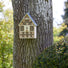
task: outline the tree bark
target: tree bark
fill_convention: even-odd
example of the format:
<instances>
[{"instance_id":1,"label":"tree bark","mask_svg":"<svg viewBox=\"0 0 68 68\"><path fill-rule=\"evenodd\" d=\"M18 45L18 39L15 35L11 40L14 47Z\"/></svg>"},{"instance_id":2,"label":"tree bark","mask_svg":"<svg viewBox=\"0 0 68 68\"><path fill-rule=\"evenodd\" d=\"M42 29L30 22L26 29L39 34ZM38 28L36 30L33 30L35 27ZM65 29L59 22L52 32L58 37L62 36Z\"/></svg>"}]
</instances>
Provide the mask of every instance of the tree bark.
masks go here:
<instances>
[{"instance_id":1,"label":"tree bark","mask_svg":"<svg viewBox=\"0 0 68 68\"><path fill-rule=\"evenodd\" d=\"M16 68L32 68L32 64L37 56L46 48L52 45L53 41L53 22L52 7L52 0L12 0L13 10L14 25L14 39L13 54L13 67ZM33 19L34 19L38 26L37 27L37 38L35 39L20 39L19 36L19 28L18 24L19 24L21 20L28 11L31 15Z\"/></svg>"}]
</instances>

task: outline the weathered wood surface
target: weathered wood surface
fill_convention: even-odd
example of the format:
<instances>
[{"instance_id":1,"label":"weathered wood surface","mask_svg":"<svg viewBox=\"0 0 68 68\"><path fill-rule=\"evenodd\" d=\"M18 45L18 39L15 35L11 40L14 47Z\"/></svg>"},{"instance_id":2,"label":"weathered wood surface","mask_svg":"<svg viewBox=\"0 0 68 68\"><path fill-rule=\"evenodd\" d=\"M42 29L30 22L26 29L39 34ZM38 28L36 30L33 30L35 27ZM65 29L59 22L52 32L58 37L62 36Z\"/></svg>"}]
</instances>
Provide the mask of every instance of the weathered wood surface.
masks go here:
<instances>
[{"instance_id":1,"label":"weathered wood surface","mask_svg":"<svg viewBox=\"0 0 68 68\"><path fill-rule=\"evenodd\" d=\"M31 68L31 66L36 57L46 48L52 45L53 39L53 24L52 9L52 0L12 0L13 9L14 13L13 11L14 21L14 39L13 54L13 67L16 68ZM19 29L18 25L20 22L22 18L27 12L30 12L31 15L38 25L37 28L37 39L20 39L19 36Z\"/></svg>"}]
</instances>

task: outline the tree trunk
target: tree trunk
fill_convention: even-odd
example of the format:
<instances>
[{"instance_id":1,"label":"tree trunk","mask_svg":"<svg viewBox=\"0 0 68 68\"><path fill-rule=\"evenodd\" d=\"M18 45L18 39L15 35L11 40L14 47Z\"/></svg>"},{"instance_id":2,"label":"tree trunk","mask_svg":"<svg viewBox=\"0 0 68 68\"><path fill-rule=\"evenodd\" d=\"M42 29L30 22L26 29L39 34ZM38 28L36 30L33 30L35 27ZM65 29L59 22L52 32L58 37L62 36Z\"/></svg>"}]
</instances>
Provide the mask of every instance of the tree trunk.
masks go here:
<instances>
[{"instance_id":1,"label":"tree trunk","mask_svg":"<svg viewBox=\"0 0 68 68\"><path fill-rule=\"evenodd\" d=\"M52 9L52 0L12 0L13 9L14 13L13 11L14 19L14 39L13 54L13 67L16 68L31 68L32 66L32 64L37 56L46 48L52 45L53 41L53 24ZM21 20L28 11L31 15L33 19L34 19L38 26L37 27L37 38L35 39L20 39L19 36L19 28L18 24L19 24Z\"/></svg>"}]
</instances>

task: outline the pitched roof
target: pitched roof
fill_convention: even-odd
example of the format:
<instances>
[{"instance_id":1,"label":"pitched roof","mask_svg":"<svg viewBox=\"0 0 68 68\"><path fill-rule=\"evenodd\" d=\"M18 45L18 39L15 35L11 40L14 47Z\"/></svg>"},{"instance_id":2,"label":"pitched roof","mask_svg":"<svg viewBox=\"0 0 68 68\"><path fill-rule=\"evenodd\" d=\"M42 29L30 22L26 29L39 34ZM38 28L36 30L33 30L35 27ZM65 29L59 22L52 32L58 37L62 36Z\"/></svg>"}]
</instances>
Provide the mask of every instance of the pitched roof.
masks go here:
<instances>
[{"instance_id":1,"label":"pitched roof","mask_svg":"<svg viewBox=\"0 0 68 68\"><path fill-rule=\"evenodd\" d=\"M19 24L20 24L26 15L28 15L30 19L31 19L35 26L37 26L36 22L34 20L31 16L30 13L27 13L23 18Z\"/></svg>"}]
</instances>

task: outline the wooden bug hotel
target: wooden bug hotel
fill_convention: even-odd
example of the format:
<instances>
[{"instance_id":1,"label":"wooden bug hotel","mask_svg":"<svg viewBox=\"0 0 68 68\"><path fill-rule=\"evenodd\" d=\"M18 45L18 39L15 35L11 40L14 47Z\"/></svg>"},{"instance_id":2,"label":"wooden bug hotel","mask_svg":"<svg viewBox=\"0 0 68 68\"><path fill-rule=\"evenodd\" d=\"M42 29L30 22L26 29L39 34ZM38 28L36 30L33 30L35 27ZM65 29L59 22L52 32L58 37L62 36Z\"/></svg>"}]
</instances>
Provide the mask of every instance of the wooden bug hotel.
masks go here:
<instances>
[{"instance_id":1,"label":"wooden bug hotel","mask_svg":"<svg viewBox=\"0 0 68 68\"><path fill-rule=\"evenodd\" d=\"M37 36L37 24L36 23L33 19L29 13L27 13L23 18L19 24L19 38L22 39L30 39L38 37Z\"/></svg>"}]
</instances>

